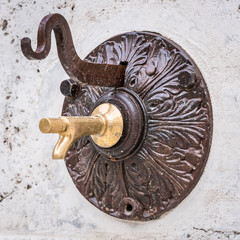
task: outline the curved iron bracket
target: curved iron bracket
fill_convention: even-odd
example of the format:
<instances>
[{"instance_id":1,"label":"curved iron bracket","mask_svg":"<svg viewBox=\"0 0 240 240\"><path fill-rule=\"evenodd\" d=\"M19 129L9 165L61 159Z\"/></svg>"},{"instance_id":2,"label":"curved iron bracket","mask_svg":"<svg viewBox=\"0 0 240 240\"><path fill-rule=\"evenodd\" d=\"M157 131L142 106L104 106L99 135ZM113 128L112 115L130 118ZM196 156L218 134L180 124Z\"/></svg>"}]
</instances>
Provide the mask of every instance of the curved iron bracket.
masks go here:
<instances>
[{"instance_id":1,"label":"curved iron bracket","mask_svg":"<svg viewBox=\"0 0 240 240\"><path fill-rule=\"evenodd\" d=\"M31 39L27 38L23 38L21 41L21 48L23 53L25 57L31 60L39 60L43 59L47 57L50 51L51 45L51 33L53 29L55 35L58 53L59 58L62 65L69 77L75 81L91 85L111 87L119 87L123 86L124 80L125 75L126 65L122 65L104 64L92 63L81 60L77 54L73 43L72 38L71 32L68 24L66 20L62 15L58 14L50 14L45 16L40 23L38 30L37 42L37 46L36 51L33 51L31 44Z\"/></svg>"}]
</instances>

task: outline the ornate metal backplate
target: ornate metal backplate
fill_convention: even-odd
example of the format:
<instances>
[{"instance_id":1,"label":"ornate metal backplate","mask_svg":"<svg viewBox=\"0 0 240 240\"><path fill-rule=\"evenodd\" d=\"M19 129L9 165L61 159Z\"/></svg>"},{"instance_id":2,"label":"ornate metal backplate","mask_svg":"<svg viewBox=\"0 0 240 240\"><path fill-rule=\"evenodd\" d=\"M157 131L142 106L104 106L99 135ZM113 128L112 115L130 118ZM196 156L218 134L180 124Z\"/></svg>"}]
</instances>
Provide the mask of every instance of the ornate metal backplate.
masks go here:
<instances>
[{"instance_id":1,"label":"ornate metal backplate","mask_svg":"<svg viewBox=\"0 0 240 240\"><path fill-rule=\"evenodd\" d=\"M207 160L211 143L212 125L212 115L210 99L206 85L200 72L196 65L186 52L173 42L155 33L145 32L130 32L113 37L100 45L88 55L85 61L99 63L118 64L126 62L127 66L124 87L135 93L143 104L146 112L146 134L142 138L140 149L128 158L115 161L98 151L89 137L84 137L79 140L71 147L65 160L67 168L77 188L85 198L98 208L108 214L123 219L144 221L158 218L164 213L179 204L193 189L202 173ZM82 85L76 97L72 98L66 97L63 107L63 116L90 116L96 102L108 91L113 88Z\"/></svg>"}]
</instances>

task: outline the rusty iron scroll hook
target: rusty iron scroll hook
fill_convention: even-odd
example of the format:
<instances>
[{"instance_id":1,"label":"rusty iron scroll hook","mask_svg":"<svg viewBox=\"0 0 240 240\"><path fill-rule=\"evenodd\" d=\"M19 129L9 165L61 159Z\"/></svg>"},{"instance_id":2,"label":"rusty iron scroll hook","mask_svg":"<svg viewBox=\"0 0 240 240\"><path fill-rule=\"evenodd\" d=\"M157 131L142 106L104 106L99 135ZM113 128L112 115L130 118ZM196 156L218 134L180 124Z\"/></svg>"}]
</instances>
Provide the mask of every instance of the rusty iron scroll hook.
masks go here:
<instances>
[{"instance_id":1,"label":"rusty iron scroll hook","mask_svg":"<svg viewBox=\"0 0 240 240\"><path fill-rule=\"evenodd\" d=\"M35 53L31 46L31 39L27 38L23 38L21 41L21 48L23 53L25 57L31 60L40 60L46 58L50 51L51 45L51 33L53 29L55 35L58 53L59 58L62 65L66 72L72 80L83 83L91 85L111 87L119 87L123 86L124 82L125 73L126 65L101 64L97 63L92 63L81 60L77 54L73 43L72 38L71 32L68 24L66 20L62 15L58 14L50 14L45 16L40 23L38 30L37 43L37 47Z\"/></svg>"}]
</instances>

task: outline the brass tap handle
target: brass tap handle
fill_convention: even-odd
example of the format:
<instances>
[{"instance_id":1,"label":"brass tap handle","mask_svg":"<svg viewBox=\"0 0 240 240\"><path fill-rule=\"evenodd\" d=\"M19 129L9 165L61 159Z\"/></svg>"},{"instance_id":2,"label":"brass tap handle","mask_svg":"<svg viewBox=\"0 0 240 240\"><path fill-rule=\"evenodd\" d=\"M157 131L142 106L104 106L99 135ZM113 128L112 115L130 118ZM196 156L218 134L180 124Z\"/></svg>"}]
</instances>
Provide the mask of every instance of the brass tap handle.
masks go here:
<instances>
[{"instance_id":1,"label":"brass tap handle","mask_svg":"<svg viewBox=\"0 0 240 240\"><path fill-rule=\"evenodd\" d=\"M53 151L52 158L55 159L64 159L69 149L74 142L78 139L84 136L91 135L94 142L98 145L106 148L111 147L117 143L121 137L123 129L123 119L121 114L117 107L109 103L105 103L98 106L93 112L92 116L86 117L87 116L79 117L64 117L64 116L57 118L44 118L40 120L39 125L40 131L44 133L59 133L59 139Z\"/></svg>"}]
</instances>

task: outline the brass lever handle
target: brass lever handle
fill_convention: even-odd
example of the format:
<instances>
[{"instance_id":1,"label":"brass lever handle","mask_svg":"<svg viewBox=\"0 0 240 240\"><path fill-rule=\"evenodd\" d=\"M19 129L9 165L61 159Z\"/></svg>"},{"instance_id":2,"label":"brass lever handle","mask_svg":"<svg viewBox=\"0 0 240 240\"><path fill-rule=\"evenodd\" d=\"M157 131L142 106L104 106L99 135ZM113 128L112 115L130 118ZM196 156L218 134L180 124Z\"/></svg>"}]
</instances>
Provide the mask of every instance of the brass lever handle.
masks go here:
<instances>
[{"instance_id":1,"label":"brass lever handle","mask_svg":"<svg viewBox=\"0 0 240 240\"><path fill-rule=\"evenodd\" d=\"M54 148L52 156L53 159L64 159L69 149L74 142L81 137L91 135L94 142L98 145L106 148L111 147L117 143L121 137L123 129L123 119L121 113L116 106L106 103L98 106L93 112L92 116L86 117L87 116L79 117L64 117L64 116L57 118L44 118L40 120L39 125L41 132L46 133L59 133L59 139L57 143Z\"/></svg>"}]
</instances>

